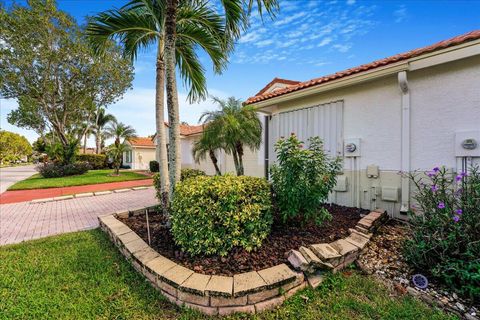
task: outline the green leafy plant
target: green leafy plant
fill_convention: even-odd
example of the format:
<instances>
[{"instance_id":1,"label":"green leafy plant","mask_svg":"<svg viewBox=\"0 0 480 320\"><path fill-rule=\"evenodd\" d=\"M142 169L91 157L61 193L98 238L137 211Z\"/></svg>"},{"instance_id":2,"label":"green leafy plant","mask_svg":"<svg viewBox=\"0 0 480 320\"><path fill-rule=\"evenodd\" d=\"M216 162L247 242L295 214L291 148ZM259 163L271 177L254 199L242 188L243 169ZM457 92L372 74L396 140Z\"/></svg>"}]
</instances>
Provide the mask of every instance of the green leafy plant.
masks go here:
<instances>
[{"instance_id":1,"label":"green leafy plant","mask_svg":"<svg viewBox=\"0 0 480 320\"><path fill-rule=\"evenodd\" d=\"M149 168L150 172L159 172L159 162L155 160L153 160L149 162Z\"/></svg>"},{"instance_id":2,"label":"green leafy plant","mask_svg":"<svg viewBox=\"0 0 480 320\"><path fill-rule=\"evenodd\" d=\"M83 162L87 162L90 166L92 170L96 170L108 168L106 155L100 154L78 154L76 158L78 159L76 160Z\"/></svg>"},{"instance_id":3,"label":"green leafy plant","mask_svg":"<svg viewBox=\"0 0 480 320\"><path fill-rule=\"evenodd\" d=\"M75 175L80 175L86 173L90 169L90 165L86 162L79 162L63 164L61 163L49 162L51 163L47 163L41 164L35 168L39 171L40 175L45 178L56 178Z\"/></svg>"},{"instance_id":4,"label":"green leafy plant","mask_svg":"<svg viewBox=\"0 0 480 320\"><path fill-rule=\"evenodd\" d=\"M198 169L193 169L187 168L181 170L181 181L195 177L200 176L204 176L207 174L203 171Z\"/></svg>"},{"instance_id":5,"label":"green leafy plant","mask_svg":"<svg viewBox=\"0 0 480 320\"><path fill-rule=\"evenodd\" d=\"M175 196L172 203L171 218L172 227L171 231L176 243L185 251L192 255L205 254L218 254L224 256L235 247L241 247L249 251L253 250L261 245L262 241L268 236L272 223L270 189L268 182L264 179L255 177L224 175L226 176L198 176L193 179L188 179L177 184Z\"/></svg>"},{"instance_id":6,"label":"green leafy plant","mask_svg":"<svg viewBox=\"0 0 480 320\"><path fill-rule=\"evenodd\" d=\"M279 212L280 218L284 223L293 218L301 217L306 221L314 221L319 224L325 220L330 218L330 214L322 206L335 185L337 176L341 169L340 159L336 158L332 159L325 153L322 140L318 137L313 137L308 139L308 147L304 149L303 144L293 133L290 137L280 139L275 145L275 150L277 154L277 163L272 166L271 171L272 186L274 195L274 200Z\"/></svg>"},{"instance_id":7,"label":"green leafy plant","mask_svg":"<svg viewBox=\"0 0 480 320\"><path fill-rule=\"evenodd\" d=\"M459 293L476 300L480 299L480 173L479 167L473 167L468 174L463 172L453 177L445 168L434 167L431 171L422 173L416 172L410 175L411 180L417 189L414 198L418 205L412 209L410 216L412 236L404 242L404 251L407 261L416 269L431 275Z\"/></svg>"}]
</instances>

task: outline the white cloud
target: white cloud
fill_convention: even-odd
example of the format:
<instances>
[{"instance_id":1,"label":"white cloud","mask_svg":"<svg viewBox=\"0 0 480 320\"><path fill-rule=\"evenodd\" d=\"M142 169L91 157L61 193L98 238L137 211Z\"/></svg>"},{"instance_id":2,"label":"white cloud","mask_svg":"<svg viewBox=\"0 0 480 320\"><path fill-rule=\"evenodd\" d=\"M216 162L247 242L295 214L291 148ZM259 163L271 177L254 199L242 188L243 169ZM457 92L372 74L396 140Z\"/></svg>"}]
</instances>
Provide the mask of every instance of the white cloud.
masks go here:
<instances>
[{"instance_id":1,"label":"white cloud","mask_svg":"<svg viewBox=\"0 0 480 320\"><path fill-rule=\"evenodd\" d=\"M264 47L270 45L274 43L274 40L270 39L265 39L267 40L258 41L255 45L258 47Z\"/></svg>"},{"instance_id":2,"label":"white cloud","mask_svg":"<svg viewBox=\"0 0 480 320\"><path fill-rule=\"evenodd\" d=\"M251 32L242 36L238 41L240 43L246 43L253 42L259 40L261 36L260 33L256 32Z\"/></svg>"},{"instance_id":3,"label":"white cloud","mask_svg":"<svg viewBox=\"0 0 480 320\"><path fill-rule=\"evenodd\" d=\"M352 5L356 3L356 0L347 0L347 5Z\"/></svg>"},{"instance_id":4,"label":"white cloud","mask_svg":"<svg viewBox=\"0 0 480 320\"><path fill-rule=\"evenodd\" d=\"M348 52L351 48L351 45L347 44L337 44L333 45L333 48L337 49L340 53L344 53Z\"/></svg>"},{"instance_id":5,"label":"white cloud","mask_svg":"<svg viewBox=\"0 0 480 320\"><path fill-rule=\"evenodd\" d=\"M328 45L334 40L330 37L325 37L327 38L322 39L322 41L316 46L321 47Z\"/></svg>"},{"instance_id":6,"label":"white cloud","mask_svg":"<svg viewBox=\"0 0 480 320\"><path fill-rule=\"evenodd\" d=\"M275 21L274 24L275 26L279 26L284 25L296 20L300 19L300 18L305 16L307 14L304 12L299 12L297 13L286 17L286 18L279 20Z\"/></svg>"},{"instance_id":7,"label":"white cloud","mask_svg":"<svg viewBox=\"0 0 480 320\"><path fill-rule=\"evenodd\" d=\"M398 8L400 9L395 10L393 14L395 19L395 22L398 23L405 21L408 17L408 15L406 7L403 5L402 5Z\"/></svg>"}]
</instances>

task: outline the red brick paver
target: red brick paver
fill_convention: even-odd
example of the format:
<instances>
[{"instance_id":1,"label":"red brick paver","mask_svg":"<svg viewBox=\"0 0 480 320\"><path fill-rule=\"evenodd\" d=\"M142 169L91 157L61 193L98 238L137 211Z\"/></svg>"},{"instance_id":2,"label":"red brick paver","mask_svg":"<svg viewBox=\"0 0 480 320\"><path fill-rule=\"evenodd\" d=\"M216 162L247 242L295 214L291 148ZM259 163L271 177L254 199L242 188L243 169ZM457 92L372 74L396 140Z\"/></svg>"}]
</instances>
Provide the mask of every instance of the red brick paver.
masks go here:
<instances>
[{"instance_id":1,"label":"red brick paver","mask_svg":"<svg viewBox=\"0 0 480 320\"><path fill-rule=\"evenodd\" d=\"M79 193L103 191L144 186L150 186L154 183L152 179L146 179L144 180L138 180L118 182L97 184L91 185L78 186L55 188L41 189L25 190L7 191L1 194L0 195L0 204L4 204L28 201L36 199L48 198Z\"/></svg>"},{"instance_id":2,"label":"red brick paver","mask_svg":"<svg viewBox=\"0 0 480 320\"><path fill-rule=\"evenodd\" d=\"M83 198L42 203L33 203L25 202L0 205L0 245L10 244L53 235L57 234L90 229L98 227L98 216L122 210L133 209L141 207L154 205L158 203L155 197L155 191L152 187L147 189L135 191Z\"/></svg>"}]
</instances>

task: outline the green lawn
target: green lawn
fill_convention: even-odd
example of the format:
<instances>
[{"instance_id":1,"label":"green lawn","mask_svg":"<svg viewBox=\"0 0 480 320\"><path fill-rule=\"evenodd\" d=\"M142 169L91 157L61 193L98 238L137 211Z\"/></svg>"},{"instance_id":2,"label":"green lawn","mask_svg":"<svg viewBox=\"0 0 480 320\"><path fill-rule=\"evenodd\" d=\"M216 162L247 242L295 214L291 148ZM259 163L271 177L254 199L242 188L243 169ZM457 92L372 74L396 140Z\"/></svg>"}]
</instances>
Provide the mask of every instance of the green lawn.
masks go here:
<instances>
[{"instance_id":1,"label":"green lawn","mask_svg":"<svg viewBox=\"0 0 480 320\"><path fill-rule=\"evenodd\" d=\"M130 171L120 171L120 176L112 176L115 170L111 169L105 170L91 170L84 174L80 175L56 178L43 178L38 173L24 180L18 182L11 186L8 190L21 190L38 189L86 185L95 184L126 181L133 180L147 179L150 178L142 174Z\"/></svg>"},{"instance_id":2,"label":"green lawn","mask_svg":"<svg viewBox=\"0 0 480 320\"><path fill-rule=\"evenodd\" d=\"M192 310L177 308L166 301L123 259L104 234L98 230L74 233L27 242L22 244L0 247L0 319L179 319L210 319ZM455 319L430 308L411 297L391 298L387 289L373 279L353 272L350 276L340 275L329 276L322 286L315 290L308 289L298 293L278 309L254 316L237 315L226 319L385 319L413 319L418 320Z\"/></svg>"}]
</instances>

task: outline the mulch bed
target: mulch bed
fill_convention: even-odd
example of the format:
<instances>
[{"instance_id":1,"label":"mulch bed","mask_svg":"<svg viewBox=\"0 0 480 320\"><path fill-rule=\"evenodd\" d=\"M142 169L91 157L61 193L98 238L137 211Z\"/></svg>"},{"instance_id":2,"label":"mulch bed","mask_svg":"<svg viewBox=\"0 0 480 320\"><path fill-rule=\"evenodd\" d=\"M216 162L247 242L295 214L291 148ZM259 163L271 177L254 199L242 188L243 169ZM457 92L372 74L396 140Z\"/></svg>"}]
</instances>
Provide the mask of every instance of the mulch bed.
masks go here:
<instances>
[{"instance_id":1,"label":"mulch bed","mask_svg":"<svg viewBox=\"0 0 480 320\"><path fill-rule=\"evenodd\" d=\"M259 270L287 262L286 253L291 249L297 249L302 246L318 243L331 242L348 235L348 229L354 227L360 218L360 214L368 214L368 210L332 205L327 205L326 209L332 214L332 220L325 222L321 225L310 224L302 226L300 222L284 224L274 223L270 235L256 251L248 252L241 248L236 248L228 255L224 257L216 256L190 256L182 251L175 243L169 229L165 227L165 217L160 214L149 214L149 222L152 241L151 247L164 256L178 263L199 273L231 276L238 273ZM145 215L140 215L119 220L121 220L140 236L144 241L148 241Z\"/></svg>"}]
</instances>

